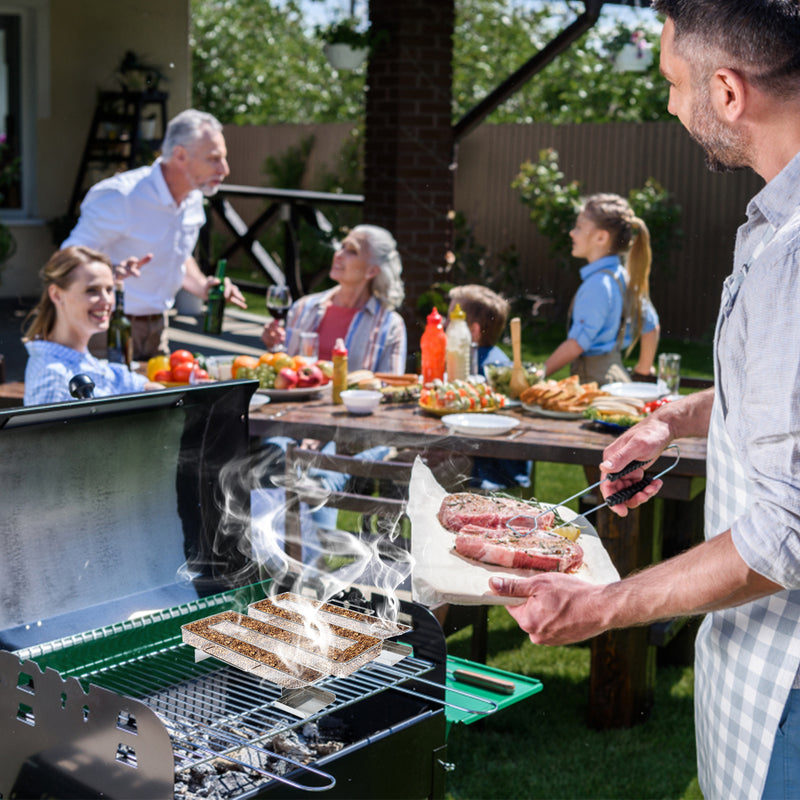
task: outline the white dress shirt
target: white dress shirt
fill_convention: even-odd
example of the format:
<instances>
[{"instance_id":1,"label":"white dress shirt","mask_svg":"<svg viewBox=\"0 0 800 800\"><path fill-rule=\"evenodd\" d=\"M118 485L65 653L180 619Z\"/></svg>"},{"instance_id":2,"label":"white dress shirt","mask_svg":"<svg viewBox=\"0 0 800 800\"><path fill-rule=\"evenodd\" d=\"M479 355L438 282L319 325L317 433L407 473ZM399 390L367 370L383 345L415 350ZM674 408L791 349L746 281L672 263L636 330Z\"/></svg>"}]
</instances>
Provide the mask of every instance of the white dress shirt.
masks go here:
<instances>
[{"instance_id":1,"label":"white dress shirt","mask_svg":"<svg viewBox=\"0 0 800 800\"><path fill-rule=\"evenodd\" d=\"M153 253L153 260L142 267L140 276L125 279L125 312L132 315L147 315L161 313L172 308L176 294L182 285L185 273L185 262L194 250L200 229L205 221L202 193L198 190L191 191L180 205L176 204L168 188L158 159L153 165L121 173L98 183L89 190L82 204L80 219L62 246L83 245L104 252L116 264L132 256L141 257L148 253Z\"/></svg>"}]
</instances>

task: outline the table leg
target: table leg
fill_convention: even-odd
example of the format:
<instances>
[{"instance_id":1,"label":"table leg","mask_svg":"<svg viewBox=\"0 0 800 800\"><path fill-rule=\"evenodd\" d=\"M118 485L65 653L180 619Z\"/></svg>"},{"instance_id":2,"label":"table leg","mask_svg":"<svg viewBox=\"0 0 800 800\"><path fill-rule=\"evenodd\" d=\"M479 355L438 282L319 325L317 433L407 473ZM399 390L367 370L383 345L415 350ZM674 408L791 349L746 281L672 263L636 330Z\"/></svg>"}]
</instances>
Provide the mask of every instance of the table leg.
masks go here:
<instances>
[{"instance_id":1,"label":"table leg","mask_svg":"<svg viewBox=\"0 0 800 800\"><path fill-rule=\"evenodd\" d=\"M629 727L646 719L653 702L656 666L656 650L649 643L649 627L610 631L592 640L589 709L589 724L598 729ZM620 517L605 509L598 511L595 520L596 529L618 571L622 577L653 563L654 548L660 549L654 524L654 503L648 503L628 513L627 517Z\"/></svg>"}]
</instances>

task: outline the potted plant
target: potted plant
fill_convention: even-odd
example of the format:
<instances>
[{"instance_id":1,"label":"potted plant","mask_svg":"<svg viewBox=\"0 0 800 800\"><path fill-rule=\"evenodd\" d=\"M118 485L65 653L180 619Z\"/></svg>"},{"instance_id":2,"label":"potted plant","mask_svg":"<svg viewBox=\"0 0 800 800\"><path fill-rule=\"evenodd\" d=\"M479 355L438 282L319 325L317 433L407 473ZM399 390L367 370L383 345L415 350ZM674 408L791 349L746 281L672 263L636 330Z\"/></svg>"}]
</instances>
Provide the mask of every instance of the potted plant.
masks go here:
<instances>
[{"instance_id":1,"label":"potted plant","mask_svg":"<svg viewBox=\"0 0 800 800\"><path fill-rule=\"evenodd\" d=\"M648 42L643 31L639 30L623 30L609 43L608 47L615 72L644 72L650 67L653 61L652 44Z\"/></svg>"},{"instance_id":2,"label":"potted plant","mask_svg":"<svg viewBox=\"0 0 800 800\"><path fill-rule=\"evenodd\" d=\"M333 23L326 27L317 26L316 35L324 41L323 50L331 66L338 70L352 70L360 66L368 57L372 44L369 30L359 30L359 20L352 16Z\"/></svg>"}]
</instances>

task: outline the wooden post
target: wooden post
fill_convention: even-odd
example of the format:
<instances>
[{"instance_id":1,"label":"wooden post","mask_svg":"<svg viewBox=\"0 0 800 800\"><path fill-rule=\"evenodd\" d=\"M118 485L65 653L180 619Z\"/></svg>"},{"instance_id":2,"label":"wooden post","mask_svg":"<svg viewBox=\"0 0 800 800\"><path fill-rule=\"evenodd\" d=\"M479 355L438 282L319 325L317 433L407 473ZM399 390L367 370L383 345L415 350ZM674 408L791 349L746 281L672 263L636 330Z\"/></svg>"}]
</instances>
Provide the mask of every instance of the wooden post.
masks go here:
<instances>
[{"instance_id":1,"label":"wooden post","mask_svg":"<svg viewBox=\"0 0 800 800\"><path fill-rule=\"evenodd\" d=\"M655 648L649 644L649 627L611 631L592 640L589 709L589 725L599 729L629 727L646 719L653 702L655 679ZM624 519L605 509L598 511L595 521L596 529L621 577L653 563L654 552L660 552L659 531L655 530L655 504L651 502L631 511Z\"/></svg>"}]
</instances>

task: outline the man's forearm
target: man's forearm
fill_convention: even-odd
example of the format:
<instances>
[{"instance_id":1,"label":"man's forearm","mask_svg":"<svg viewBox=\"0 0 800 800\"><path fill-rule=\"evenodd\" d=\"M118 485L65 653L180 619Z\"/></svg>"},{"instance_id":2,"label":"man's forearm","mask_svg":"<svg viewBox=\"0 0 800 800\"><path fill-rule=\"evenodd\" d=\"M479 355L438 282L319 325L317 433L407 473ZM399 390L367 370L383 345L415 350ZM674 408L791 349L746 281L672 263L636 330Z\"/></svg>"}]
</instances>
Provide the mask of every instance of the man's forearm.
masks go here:
<instances>
[{"instance_id":1,"label":"man's forearm","mask_svg":"<svg viewBox=\"0 0 800 800\"><path fill-rule=\"evenodd\" d=\"M623 581L604 587L603 598L608 611L607 628L615 628L644 624L660 619L699 614L739 605L782 590L781 586L750 569L734 546L729 530L673 558L645 570Z\"/></svg>"}]
</instances>

